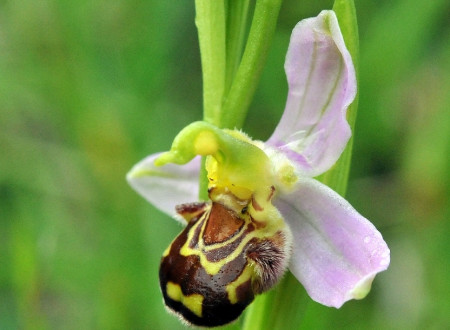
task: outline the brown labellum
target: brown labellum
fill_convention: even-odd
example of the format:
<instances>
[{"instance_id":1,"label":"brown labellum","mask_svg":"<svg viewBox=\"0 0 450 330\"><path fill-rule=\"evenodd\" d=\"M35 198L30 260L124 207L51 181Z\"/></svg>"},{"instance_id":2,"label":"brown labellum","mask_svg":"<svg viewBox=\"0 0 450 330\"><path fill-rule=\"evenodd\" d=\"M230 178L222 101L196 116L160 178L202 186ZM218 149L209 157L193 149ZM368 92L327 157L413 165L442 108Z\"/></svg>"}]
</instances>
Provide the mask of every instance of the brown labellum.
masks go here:
<instances>
[{"instance_id":1,"label":"brown labellum","mask_svg":"<svg viewBox=\"0 0 450 330\"><path fill-rule=\"evenodd\" d=\"M208 327L220 326L236 320L242 312L253 300L255 295L265 291L276 284L285 271L289 254L290 234L287 228L270 232L264 232L255 225L251 216L246 212L247 205L236 211L219 202L184 204L177 207L177 212L188 221L187 226L172 243L162 259L159 273L161 289L167 308L189 324Z\"/></svg>"}]
</instances>

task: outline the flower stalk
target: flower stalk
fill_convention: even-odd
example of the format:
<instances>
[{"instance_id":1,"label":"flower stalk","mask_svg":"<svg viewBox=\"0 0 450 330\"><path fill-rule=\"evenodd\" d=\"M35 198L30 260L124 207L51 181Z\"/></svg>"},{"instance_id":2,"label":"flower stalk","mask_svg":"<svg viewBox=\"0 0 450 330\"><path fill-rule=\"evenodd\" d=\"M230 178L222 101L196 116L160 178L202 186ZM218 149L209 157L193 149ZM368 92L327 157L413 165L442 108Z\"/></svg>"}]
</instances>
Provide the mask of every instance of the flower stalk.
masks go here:
<instances>
[{"instance_id":1,"label":"flower stalk","mask_svg":"<svg viewBox=\"0 0 450 330\"><path fill-rule=\"evenodd\" d=\"M225 84L226 58L226 48L225 7L223 1L195 0L196 12L196 18L195 20L198 31L201 57L203 84L203 112L204 120L216 126L220 127L220 121L223 96L224 98Z\"/></svg>"},{"instance_id":2,"label":"flower stalk","mask_svg":"<svg viewBox=\"0 0 450 330\"><path fill-rule=\"evenodd\" d=\"M242 56L247 28L249 7L250 1L248 0L227 0L226 4L226 63L225 92L227 93L231 86L234 77L239 67Z\"/></svg>"},{"instance_id":3,"label":"flower stalk","mask_svg":"<svg viewBox=\"0 0 450 330\"><path fill-rule=\"evenodd\" d=\"M221 115L221 121L222 127L233 129L242 127L250 104L260 79L261 75L275 29L282 0L267 0L263 1L256 1L254 13L249 35L241 62L230 89L224 100L223 109Z\"/></svg>"}]
</instances>

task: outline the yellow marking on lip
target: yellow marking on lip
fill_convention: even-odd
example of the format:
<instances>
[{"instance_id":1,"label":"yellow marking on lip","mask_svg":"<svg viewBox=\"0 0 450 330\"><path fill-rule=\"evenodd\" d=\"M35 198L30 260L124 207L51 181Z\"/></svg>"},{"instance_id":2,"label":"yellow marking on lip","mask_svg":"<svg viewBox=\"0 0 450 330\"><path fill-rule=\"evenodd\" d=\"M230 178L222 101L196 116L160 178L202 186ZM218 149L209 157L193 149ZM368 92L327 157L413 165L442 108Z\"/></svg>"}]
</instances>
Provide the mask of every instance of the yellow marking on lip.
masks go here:
<instances>
[{"instance_id":1,"label":"yellow marking on lip","mask_svg":"<svg viewBox=\"0 0 450 330\"><path fill-rule=\"evenodd\" d=\"M236 290L240 285L251 279L253 272L254 272L252 268L249 264L247 264L244 269L244 270L235 281L232 282L226 286L226 290L228 295L228 298L232 304L237 304L235 303L239 302L237 295Z\"/></svg>"},{"instance_id":2,"label":"yellow marking on lip","mask_svg":"<svg viewBox=\"0 0 450 330\"><path fill-rule=\"evenodd\" d=\"M180 255L185 256L195 255L199 257L201 265L208 274L213 276L217 274L224 265L237 258L242 252L244 248L252 238L260 238L271 237L276 234L276 232L285 227L284 221L277 210L273 206L267 208L263 213L272 219L270 226L267 226L262 229L257 229L249 233L246 233L247 228L252 222L250 217L243 218L245 224L237 235L235 235L226 241L206 246L203 240L203 235L208 221L201 221L205 218L208 219L211 211L211 207L203 214L201 219L189 230L186 241L180 249ZM231 254L224 258L214 262L207 260L206 253L218 248L231 244L236 240L242 237L242 235L246 235ZM192 240L197 229L201 224L201 227L198 243L195 248L191 248L189 245Z\"/></svg>"},{"instance_id":3,"label":"yellow marking on lip","mask_svg":"<svg viewBox=\"0 0 450 330\"><path fill-rule=\"evenodd\" d=\"M187 308L192 312L199 317L202 317L202 303L204 299L203 295L197 294L193 294L186 297L182 292L180 285L176 284L172 282L168 282L166 286L166 293L172 300L180 302Z\"/></svg>"},{"instance_id":4,"label":"yellow marking on lip","mask_svg":"<svg viewBox=\"0 0 450 330\"><path fill-rule=\"evenodd\" d=\"M162 256L163 258L169 255L171 249L172 243L164 250L166 251L164 251Z\"/></svg>"},{"instance_id":5,"label":"yellow marking on lip","mask_svg":"<svg viewBox=\"0 0 450 330\"><path fill-rule=\"evenodd\" d=\"M194 235L195 231L194 225L191 229L188 234L187 240L180 250L180 254L183 256L195 255L199 257L200 263L205 270L209 275L216 275L225 264L235 259L239 255L246 244L254 237L255 232L249 233L229 256L220 260L213 262L208 260L205 254L208 250L212 250L230 244L244 234L248 224L244 225L239 234L234 236L230 240L217 244L206 247L202 239L205 227L207 222L205 221L201 230L198 245L195 249L188 247ZM208 214L205 216L209 216L209 212Z\"/></svg>"}]
</instances>

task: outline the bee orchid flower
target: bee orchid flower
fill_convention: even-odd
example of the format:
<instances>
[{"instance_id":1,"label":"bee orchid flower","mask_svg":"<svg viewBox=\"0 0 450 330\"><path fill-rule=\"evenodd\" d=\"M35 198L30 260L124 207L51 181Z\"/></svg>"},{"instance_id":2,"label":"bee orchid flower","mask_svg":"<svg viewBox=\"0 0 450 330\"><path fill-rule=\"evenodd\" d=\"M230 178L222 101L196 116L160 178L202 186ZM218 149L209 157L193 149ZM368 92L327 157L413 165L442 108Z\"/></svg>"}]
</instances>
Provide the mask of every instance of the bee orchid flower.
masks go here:
<instances>
[{"instance_id":1,"label":"bee orchid flower","mask_svg":"<svg viewBox=\"0 0 450 330\"><path fill-rule=\"evenodd\" d=\"M346 118L346 112L356 95L356 77L351 57L346 47L334 11L322 11L317 17L301 20L293 30L286 58L285 67L289 89L285 110L279 123L271 137L266 142L254 141L240 131L221 129L204 122L195 122L183 129L175 139L170 151L149 156L134 166L126 177L133 188L156 207L167 214L174 215L176 211L184 218L188 228L172 244L164 254L160 273L162 290L166 301L171 300L170 308L191 323L207 326L225 324L238 316L241 310L228 317L206 310L205 294L211 288L200 279L208 277L208 281L226 281L222 288L217 287L216 301L225 297L230 309L243 301L243 309L257 294L271 288L288 268L304 287L312 299L324 305L338 308L351 299L361 299L368 294L375 275L389 267L390 252L379 231L341 196L314 178L330 169L341 155L351 135L351 130ZM207 156L207 166L210 202L185 204L198 200L199 188L200 156ZM186 274L190 272L188 264L204 268L193 273L191 284L183 286L169 275L177 268ZM239 275L232 278L226 267L237 260L242 260L238 270ZM212 252L224 249L226 245L232 246L218 257ZM246 283L251 287L250 294L243 289ZM202 287L200 291L194 291L193 286Z\"/></svg>"}]
</instances>

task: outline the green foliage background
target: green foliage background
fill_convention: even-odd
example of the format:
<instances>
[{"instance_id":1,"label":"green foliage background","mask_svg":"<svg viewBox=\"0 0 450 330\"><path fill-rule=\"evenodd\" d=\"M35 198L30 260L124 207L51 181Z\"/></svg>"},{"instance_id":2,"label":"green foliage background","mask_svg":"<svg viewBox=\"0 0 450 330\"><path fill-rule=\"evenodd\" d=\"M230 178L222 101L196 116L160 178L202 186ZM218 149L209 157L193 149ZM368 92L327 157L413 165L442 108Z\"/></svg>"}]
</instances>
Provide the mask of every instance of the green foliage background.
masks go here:
<instances>
[{"instance_id":1,"label":"green foliage background","mask_svg":"<svg viewBox=\"0 0 450 330\"><path fill-rule=\"evenodd\" d=\"M183 329L182 325L164 310L157 277L161 253L181 229L179 225L140 198L125 182L125 175L132 165L150 153L168 149L175 134L188 123L201 118L201 76L193 1L79 0L2 0L0 7L0 329ZM296 312L302 314L301 329L378 329L441 329L450 324L450 239L450 155L450 5L448 1L393 0L374 1L360 0L356 2L360 28L360 98L348 199L381 230L391 249L391 268L376 278L371 294L363 301L351 301L339 310L322 307L306 297ZM264 139L270 135L282 113L287 90L283 67L290 32L297 21L332 6L332 1L300 1L286 0L282 7L277 31L262 79L244 128L253 138Z\"/></svg>"}]
</instances>

